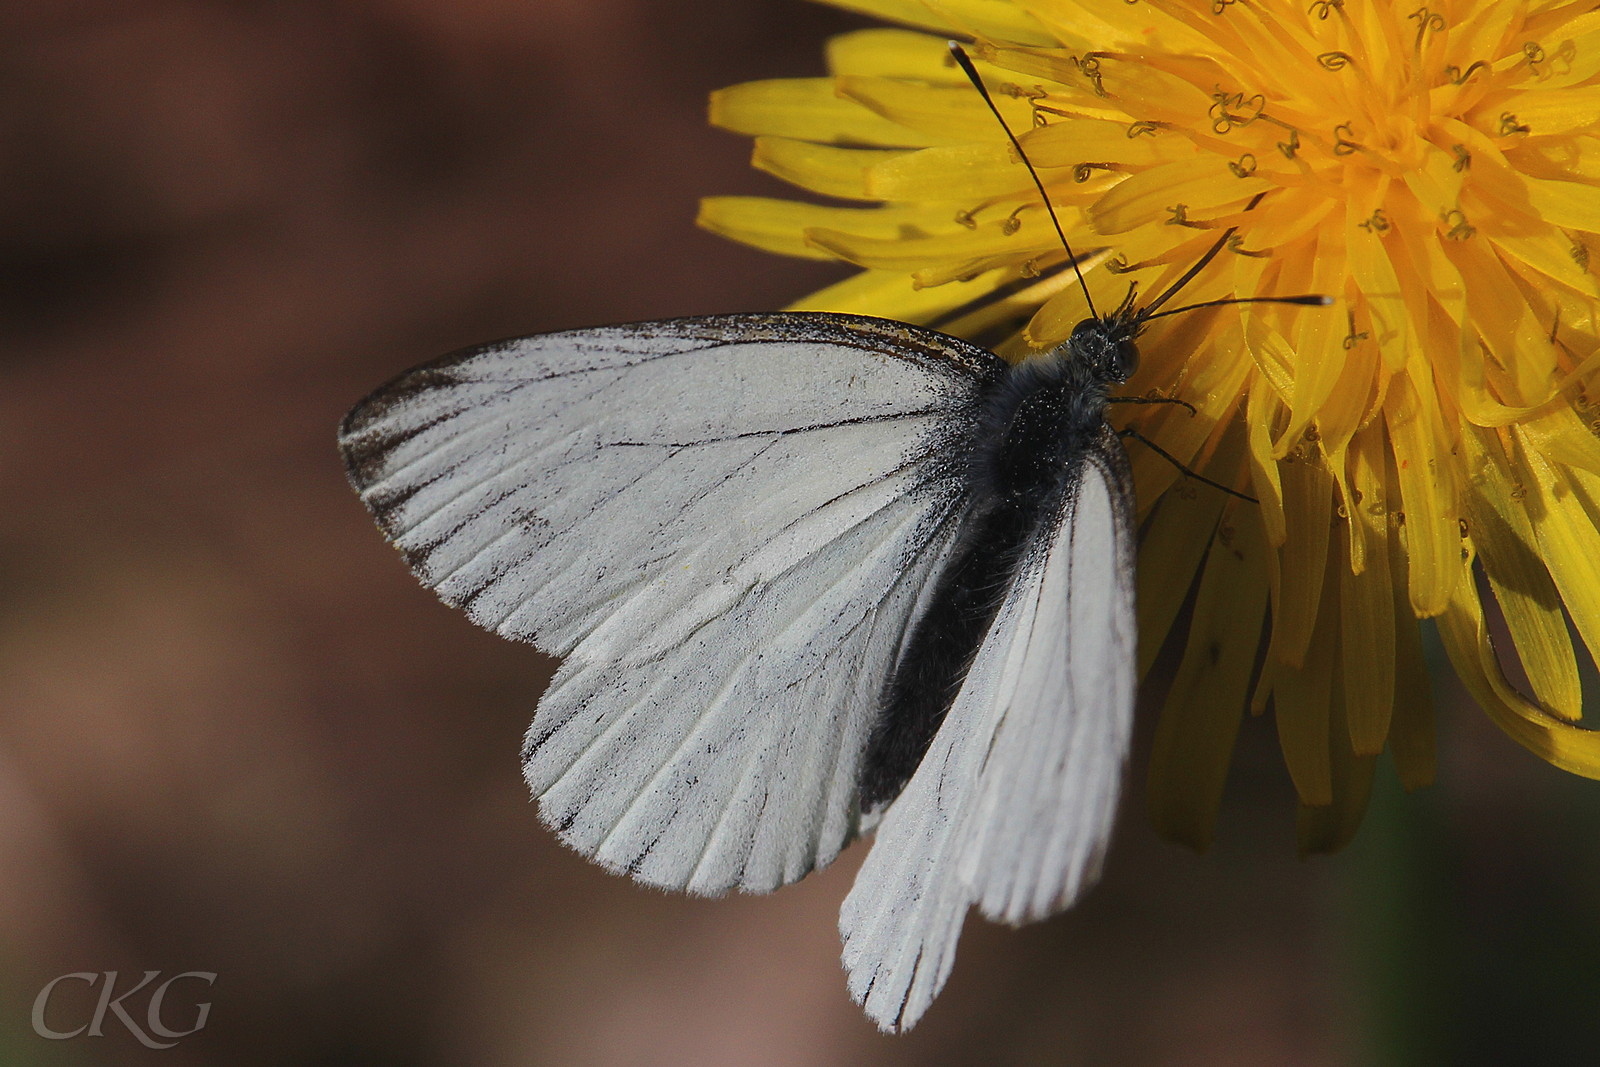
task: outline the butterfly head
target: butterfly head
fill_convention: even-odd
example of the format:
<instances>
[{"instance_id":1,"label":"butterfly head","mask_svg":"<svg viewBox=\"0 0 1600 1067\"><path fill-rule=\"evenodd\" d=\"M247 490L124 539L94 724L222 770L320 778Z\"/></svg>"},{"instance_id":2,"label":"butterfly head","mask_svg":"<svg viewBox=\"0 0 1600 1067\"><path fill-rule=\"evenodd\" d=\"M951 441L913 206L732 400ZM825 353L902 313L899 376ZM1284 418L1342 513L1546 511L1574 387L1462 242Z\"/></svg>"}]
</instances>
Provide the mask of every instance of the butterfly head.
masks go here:
<instances>
[{"instance_id":1,"label":"butterfly head","mask_svg":"<svg viewBox=\"0 0 1600 1067\"><path fill-rule=\"evenodd\" d=\"M1123 384L1138 368L1139 356L1136 340L1139 330L1138 317L1119 311L1106 316L1085 319L1075 326L1066 345L1070 358L1096 378L1111 384Z\"/></svg>"}]
</instances>

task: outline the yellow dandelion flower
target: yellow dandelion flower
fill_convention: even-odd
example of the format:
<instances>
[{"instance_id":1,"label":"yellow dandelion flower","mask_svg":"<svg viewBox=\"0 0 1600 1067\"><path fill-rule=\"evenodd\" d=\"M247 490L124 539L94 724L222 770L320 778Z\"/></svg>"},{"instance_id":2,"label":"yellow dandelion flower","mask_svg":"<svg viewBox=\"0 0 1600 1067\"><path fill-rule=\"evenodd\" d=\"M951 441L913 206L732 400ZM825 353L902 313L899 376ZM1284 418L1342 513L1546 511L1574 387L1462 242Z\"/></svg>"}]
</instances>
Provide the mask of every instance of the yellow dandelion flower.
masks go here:
<instances>
[{"instance_id":1,"label":"yellow dandelion flower","mask_svg":"<svg viewBox=\"0 0 1600 1067\"><path fill-rule=\"evenodd\" d=\"M1139 586L1144 669L1192 602L1182 658L1159 724L1148 791L1158 829L1201 848L1208 843L1242 711L1271 709L1299 802L1302 849L1338 848L1359 824L1377 755L1387 746L1408 789L1433 777L1432 712L1417 620L1434 619L1454 667L1483 708L1512 738L1560 768L1600 778L1600 735L1582 729L1578 662L1570 632L1600 659L1600 445L1586 392L1600 363L1600 285L1589 267L1600 220L1600 23L1592 4L1534 0L1446 0L1437 6L1332 0L833 0L916 29L867 29L829 42L830 77L742 84L714 95L712 121L755 138L754 165L836 204L717 197L704 203L703 226L773 252L848 261L863 271L795 306L885 315L974 336L1010 331L997 348L1010 359L1062 341L1087 309L1029 176L946 51L943 36L965 38L1080 252L1095 250L1089 286L1098 307L1116 306L1135 278L1146 294L1158 293L1230 228L1226 249L1185 291L1185 302L1309 293L1336 296L1332 309L1239 304L1165 318L1145 335L1143 366L1128 388L1182 397L1198 408L1121 405L1138 430L1197 471L1260 498L1256 506L1195 485L1154 455L1131 448L1144 523ZM1492 601L1511 636L1512 685L1487 637Z\"/></svg>"}]
</instances>

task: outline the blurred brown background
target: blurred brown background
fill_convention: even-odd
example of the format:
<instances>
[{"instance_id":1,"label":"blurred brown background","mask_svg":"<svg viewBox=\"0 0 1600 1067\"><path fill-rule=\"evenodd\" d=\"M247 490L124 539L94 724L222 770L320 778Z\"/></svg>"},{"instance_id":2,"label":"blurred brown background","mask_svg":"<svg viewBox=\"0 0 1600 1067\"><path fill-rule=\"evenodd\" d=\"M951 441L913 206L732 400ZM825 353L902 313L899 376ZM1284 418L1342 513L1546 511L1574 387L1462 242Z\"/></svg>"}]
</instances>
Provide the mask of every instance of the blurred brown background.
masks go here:
<instances>
[{"instance_id":1,"label":"blurred brown background","mask_svg":"<svg viewBox=\"0 0 1600 1067\"><path fill-rule=\"evenodd\" d=\"M476 630L415 585L347 488L331 441L338 418L362 393L414 362L486 339L611 321L775 307L839 275L722 243L691 226L699 194L778 191L744 166L748 145L704 126L705 93L741 79L821 73L821 41L866 21L794 0L280 0L8 0L0 6L0 1064L1262 1064L1592 1062L1600 1042L1600 810L1592 784L1568 780L1512 747L1441 682L1444 786L1401 799L1387 769L1367 828L1344 856L1301 862L1293 856L1293 809L1268 722L1248 722L1217 848L1200 858L1156 842L1142 814L1140 764L1104 885L1076 912L1018 933L971 921L950 986L920 1028L901 1039L880 1037L847 999L835 916L860 854L773 897L689 900L641 889L564 851L538 823L518 773L517 748L550 662ZM46 1041L29 1024L36 994L54 976L109 971L216 972L213 988L174 987L167 1025L190 1026L196 999L214 1003L204 1030L151 1053L110 1015L102 1036ZM57 1030L85 1023L99 991L64 984L49 1006Z\"/></svg>"}]
</instances>

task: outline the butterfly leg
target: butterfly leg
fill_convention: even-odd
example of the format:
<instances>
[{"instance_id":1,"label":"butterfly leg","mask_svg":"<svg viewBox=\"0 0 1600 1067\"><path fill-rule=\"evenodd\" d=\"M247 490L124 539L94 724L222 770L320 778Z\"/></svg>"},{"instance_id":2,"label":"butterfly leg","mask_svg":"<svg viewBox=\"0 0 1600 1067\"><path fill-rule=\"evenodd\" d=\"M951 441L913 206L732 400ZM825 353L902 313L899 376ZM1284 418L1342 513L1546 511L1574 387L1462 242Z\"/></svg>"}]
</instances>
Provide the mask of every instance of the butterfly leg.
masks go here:
<instances>
[{"instance_id":1,"label":"butterfly leg","mask_svg":"<svg viewBox=\"0 0 1600 1067\"><path fill-rule=\"evenodd\" d=\"M1238 491L1195 472L1151 440L1132 428L1125 428L1117 431L1119 437L1136 439L1148 447L1159 456L1166 460L1187 476L1228 494L1252 503L1259 503L1258 499Z\"/></svg>"}]
</instances>

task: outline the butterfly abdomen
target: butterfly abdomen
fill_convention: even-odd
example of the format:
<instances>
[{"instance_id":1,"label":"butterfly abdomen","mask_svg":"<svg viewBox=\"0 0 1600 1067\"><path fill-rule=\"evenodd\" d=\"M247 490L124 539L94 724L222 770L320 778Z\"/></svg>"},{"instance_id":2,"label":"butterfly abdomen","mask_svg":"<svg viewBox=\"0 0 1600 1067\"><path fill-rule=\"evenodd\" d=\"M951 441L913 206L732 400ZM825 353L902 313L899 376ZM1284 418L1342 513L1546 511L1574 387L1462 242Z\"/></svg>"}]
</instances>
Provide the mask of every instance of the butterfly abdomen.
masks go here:
<instances>
[{"instance_id":1,"label":"butterfly abdomen","mask_svg":"<svg viewBox=\"0 0 1600 1067\"><path fill-rule=\"evenodd\" d=\"M1057 514L1061 499L1104 422L1105 382L1061 353L1051 353L1011 367L984 395L969 476L971 515L954 559L944 571L886 686L880 717L868 741L861 778L861 808L870 812L896 797L918 765L960 689L975 652L999 610L1020 558L1048 520Z\"/></svg>"}]
</instances>

